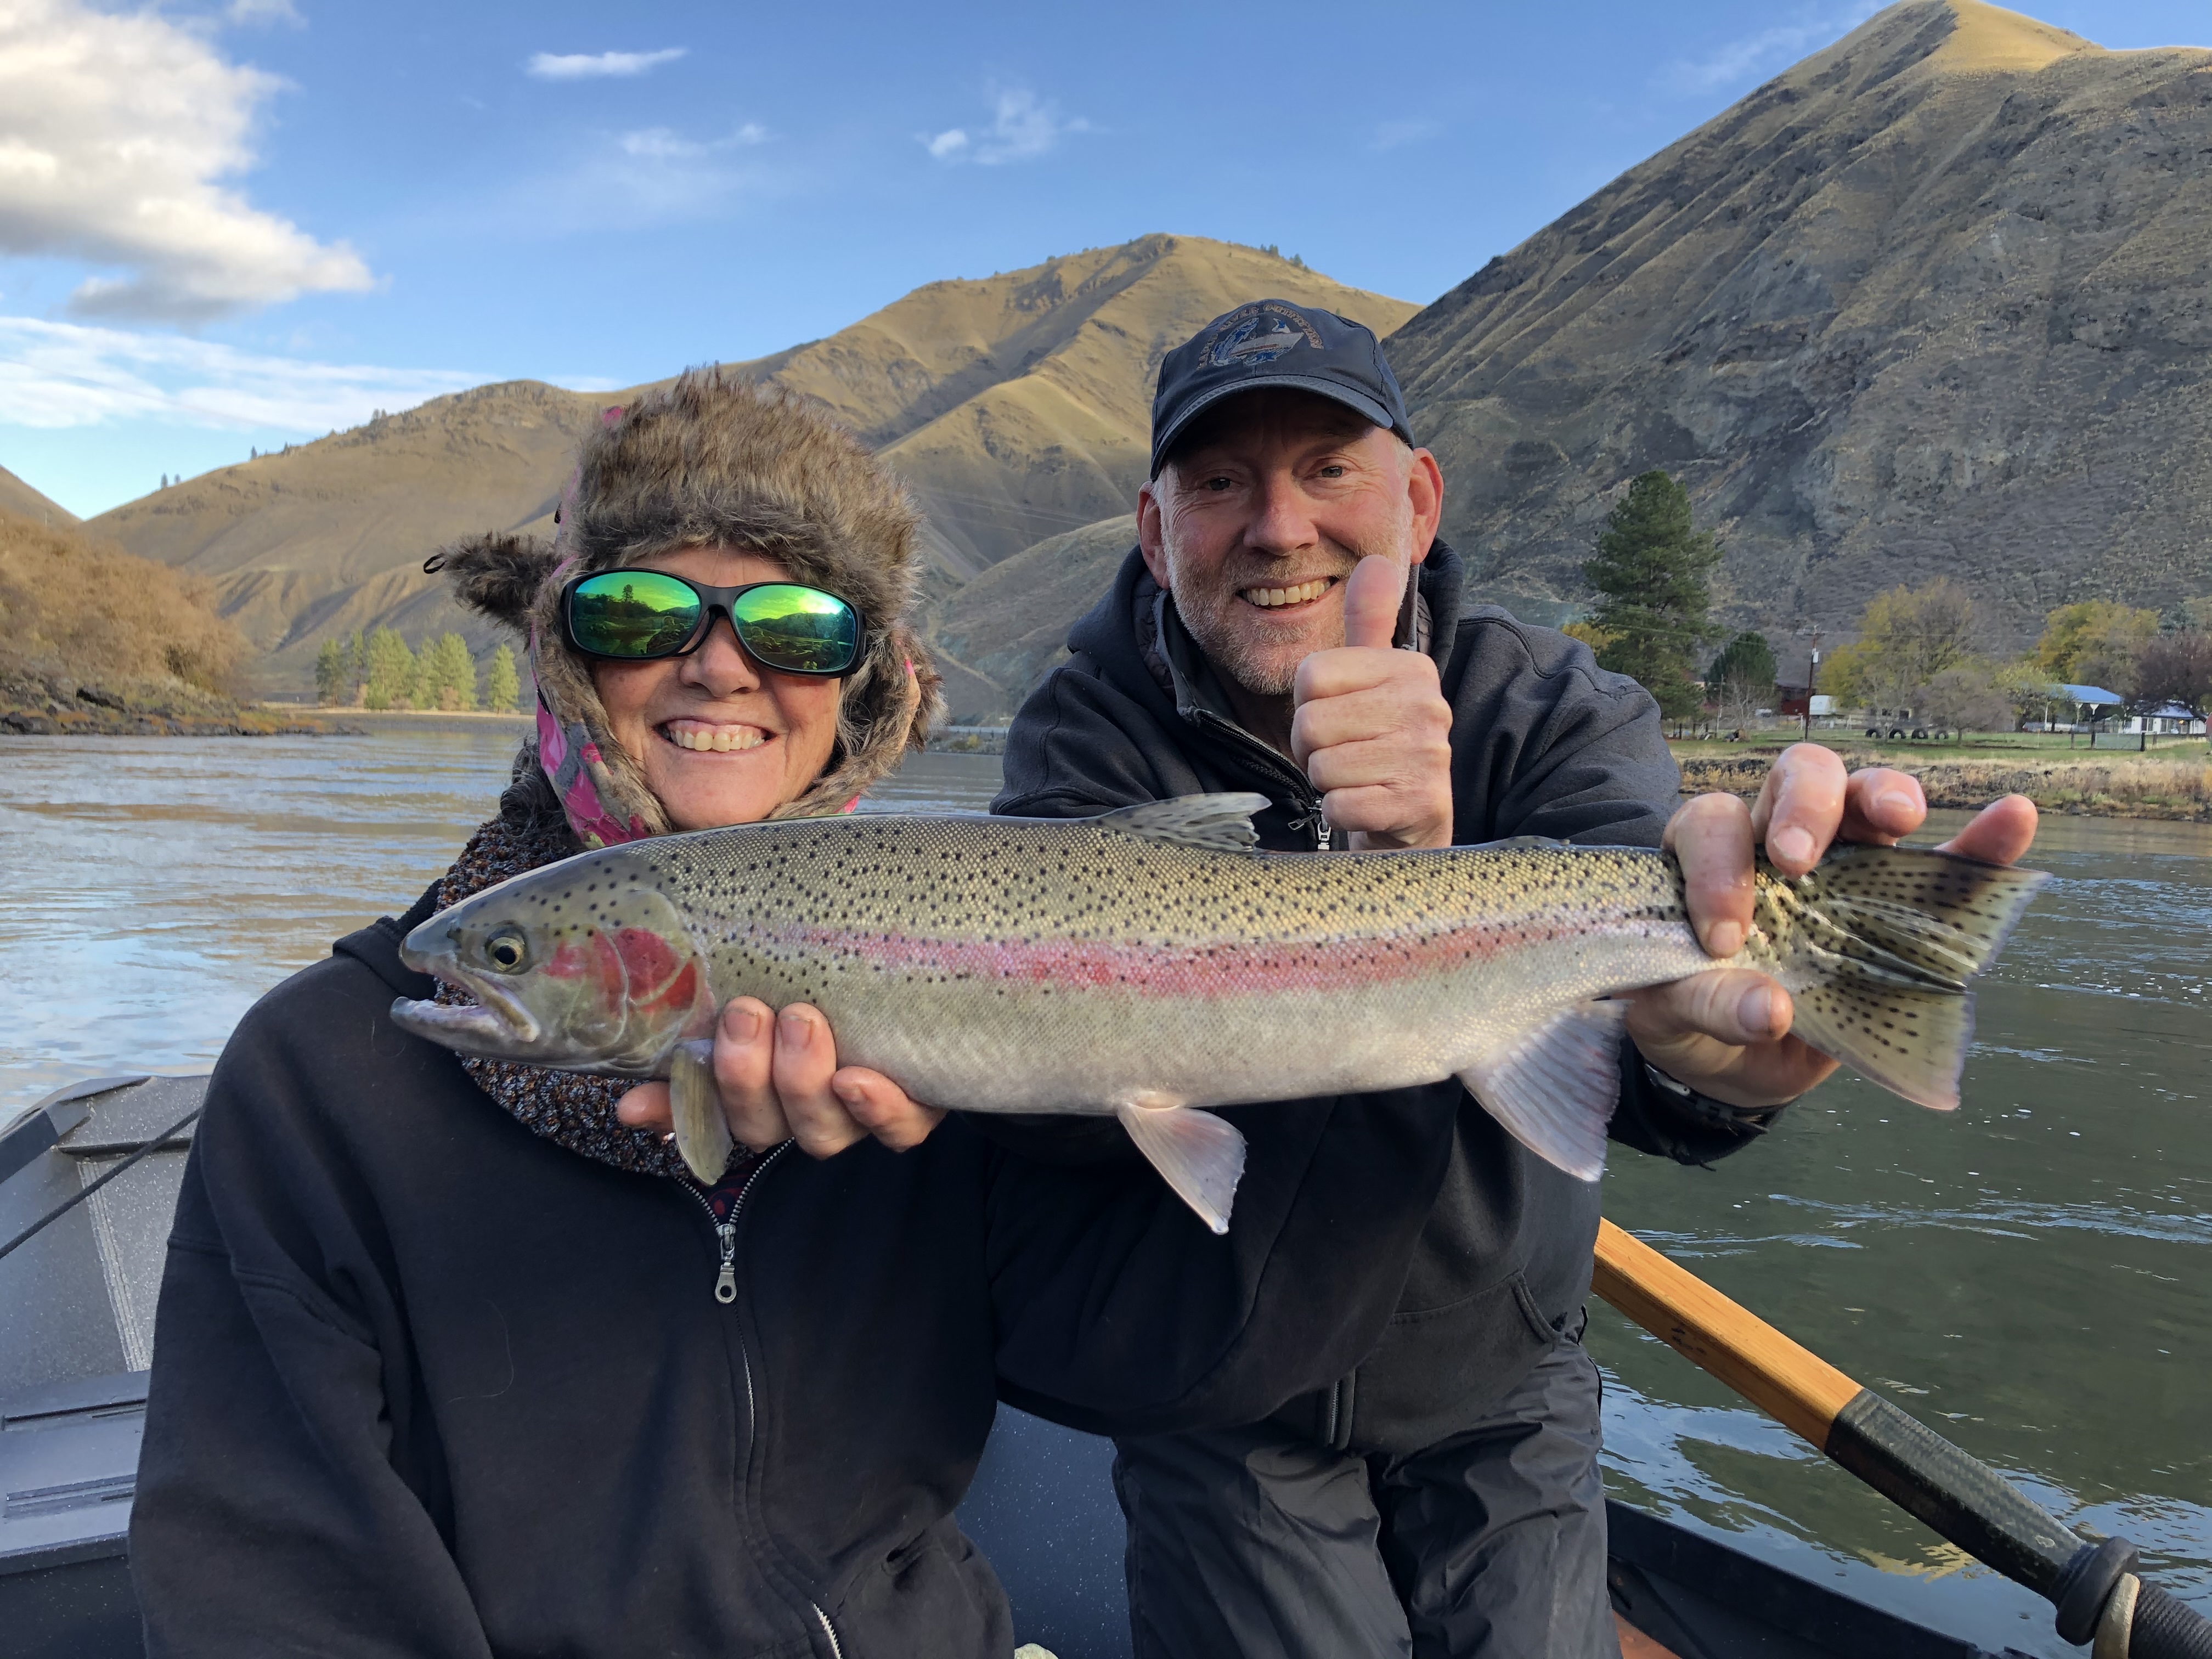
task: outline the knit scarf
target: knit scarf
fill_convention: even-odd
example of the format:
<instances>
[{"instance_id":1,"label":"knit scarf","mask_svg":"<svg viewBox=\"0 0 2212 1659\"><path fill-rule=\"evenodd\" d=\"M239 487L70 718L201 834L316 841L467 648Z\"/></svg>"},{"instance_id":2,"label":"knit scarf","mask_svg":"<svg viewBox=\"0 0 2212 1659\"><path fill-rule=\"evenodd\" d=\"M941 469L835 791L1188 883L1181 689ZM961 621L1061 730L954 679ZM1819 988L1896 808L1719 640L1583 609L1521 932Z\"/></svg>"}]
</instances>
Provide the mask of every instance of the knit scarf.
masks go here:
<instances>
[{"instance_id":1,"label":"knit scarf","mask_svg":"<svg viewBox=\"0 0 2212 1659\"><path fill-rule=\"evenodd\" d=\"M629 1172L689 1179L689 1172L674 1145L652 1132L626 1127L616 1119L616 1104L637 1080L583 1074L520 1062L463 1055L460 1062L477 1085L526 1127L567 1149ZM584 848L566 824L526 826L496 817L477 829L440 884L437 905L441 911L507 878L575 854ZM471 1004L476 1000L466 991L440 983L434 999L441 1003Z\"/></svg>"}]
</instances>

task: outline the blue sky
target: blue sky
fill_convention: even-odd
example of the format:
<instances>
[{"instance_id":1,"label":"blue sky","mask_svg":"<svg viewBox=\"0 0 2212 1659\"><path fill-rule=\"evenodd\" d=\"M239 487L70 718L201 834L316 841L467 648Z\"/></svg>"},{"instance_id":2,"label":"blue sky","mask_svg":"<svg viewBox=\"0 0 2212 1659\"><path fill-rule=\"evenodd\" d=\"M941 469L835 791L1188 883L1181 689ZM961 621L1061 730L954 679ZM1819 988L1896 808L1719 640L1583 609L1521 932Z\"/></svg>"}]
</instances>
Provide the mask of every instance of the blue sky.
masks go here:
<instances>
[{"instance_id":1,"label":"blue sky","mask_svg":"<svg viewBox=\"0 0 2212 1659\"><path fill-rule=\"evenodd\" d=\"M583 388L629 385L707 359L741 360L833 331L927 280L979 276L1159 229L1279 246L1340 280L1425 302L1612 178L1875 11L1864 0L1590 0L1583 4L1053 6L698 5L187 0L135 9L74 0L0 2L0 463L82 515L146 493L163 473L188 475L484 380L532 377ZM2112 47L2212 43L2204 0L2045 0L2034 14Z\"/></svg>"}]
</instances>

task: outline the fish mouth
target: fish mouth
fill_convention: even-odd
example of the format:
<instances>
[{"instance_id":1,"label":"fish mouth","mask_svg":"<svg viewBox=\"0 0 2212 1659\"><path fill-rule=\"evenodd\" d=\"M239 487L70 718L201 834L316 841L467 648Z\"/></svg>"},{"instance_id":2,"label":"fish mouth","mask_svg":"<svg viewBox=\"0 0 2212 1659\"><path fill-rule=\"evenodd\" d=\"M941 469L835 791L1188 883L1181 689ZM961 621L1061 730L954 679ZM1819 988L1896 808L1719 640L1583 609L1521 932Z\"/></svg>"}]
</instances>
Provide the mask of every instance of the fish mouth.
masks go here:
<instances>
[{"instance_id":1,"label":"fish mouth","mask_svg":"<svg viewBox=\"0 0 2212 1659\"><path fill-rule=\"evenodd\" d=\"M1257 585L1239 589L1237 596L1243 602L1261 610L1279 613L1299 611L1321 601L1342 578L1323 575L1291 583Z\"/></svg>"},{"instance_id":2,"label":"fish mouth","mask_svg":"<svg viewBox=\"0 0 2212 1659\"><path fill-rule=\"evenodd\" d=\"M407 965L474 998L474 1005L439 1003L434 1000L396 999L391 1017L404 1029L462 1052L495 1058L531 1058L545 1034L538 1019L497 981L463 969L437 918L410 936L399 947L400 958Z\"/></svg>"},{"instance_id":3,"label":"fish mouth","mask_svg":"<svg viewBox=\"0 0 2212 1659\"><path fill-rule=\"evenodd\" d=\"M461 1053L488 1058L528 1059L536 1057L535 1031L518 1030L503 1011L480 1004L467 1005L443 1004L432 1000L400 998L392 1002L390 1016L401 1029Z\"/></svg>"}]
</instances>

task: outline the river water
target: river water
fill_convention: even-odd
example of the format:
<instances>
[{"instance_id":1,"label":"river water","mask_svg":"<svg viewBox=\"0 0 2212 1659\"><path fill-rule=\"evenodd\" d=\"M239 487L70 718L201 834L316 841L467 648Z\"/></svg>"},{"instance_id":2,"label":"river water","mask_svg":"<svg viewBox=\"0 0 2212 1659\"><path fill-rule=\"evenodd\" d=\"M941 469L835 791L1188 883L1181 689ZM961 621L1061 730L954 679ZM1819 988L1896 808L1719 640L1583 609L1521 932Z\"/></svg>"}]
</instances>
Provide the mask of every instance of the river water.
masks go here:
<instances>
[{"instance_id":1,"label":"river water","mask_svg":"<svg viewBox=\"0 0 2212 1659\"><path fill-rule=\"evenodd\" d=\"M1607 1178L1607 1213L2017 1481L2065 1518L2135 1538L2170 1589L2212 1607L2212 827L2059 818L2047 823L2031 861L2057 875L1982 990L1978 1042L1957 1114L1928 1114L1846 1076L1797 1105L1765 1142L1708 1171L1620 1153ZM283 974L325 954L332 938L412 902L492 806L521 728L520 721L390 718L365 738L204 739L0 738L0 1123L58 1084L103 1072L205 1070L238 1015ZM1990 1646L2062 1656L2046 1606L1954 1552L1600 1304L1588 1340L1607 1373L1607 1473L1617 1497L1721 1532L1805 1573ZM919 756L870 803L879 810L976 810L997 786L995 757Z\"/></svg>"}]
</instances>

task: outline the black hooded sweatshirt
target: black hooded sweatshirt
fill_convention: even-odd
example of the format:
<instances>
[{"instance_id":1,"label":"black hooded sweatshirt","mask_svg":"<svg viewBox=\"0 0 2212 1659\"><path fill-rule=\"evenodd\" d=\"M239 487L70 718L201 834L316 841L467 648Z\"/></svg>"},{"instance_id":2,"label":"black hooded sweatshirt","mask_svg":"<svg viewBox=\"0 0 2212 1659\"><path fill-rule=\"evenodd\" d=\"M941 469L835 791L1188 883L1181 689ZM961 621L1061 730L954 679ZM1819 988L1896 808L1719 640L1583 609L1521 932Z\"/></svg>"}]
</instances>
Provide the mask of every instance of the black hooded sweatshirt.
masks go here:
<instances>
[{"instance_id":1,"label":"black hooded sweatshirt","mask_svg":"<svg viewBox=\"0 0 2212 1659\"><path fill-rule=\"evenodd\" d=\"M823 1162L785 1147L757 1168L723 1237L696 1188L596 1164L532 1134L473 1085L452 1054L394 1027L390 1003L433 989L398 959L397 941L430 911L432 896L349 938L251 1010L217 1064L186 1172L168 1256L131 1547L152 1656L813 1656L815 1659L1004 1658L1013 1644L1004 1592L952 1520L992 1424L996 1391L1082 1429L1152 1431L1253 1419L1347 1370L1380 1334L1450 1152L1452 1114L1416 1094L1359 1111L1298 1102L1244 1117L1251 1150L1229 1236L1212 1236L1147 1167L1048 1167L1008 1156L955 1116L904 1156L867 1141ZM730 1300L714 1293L724 1261L736 1269Z\"/></svg>"},{"instance_id":2,"label":"black hooded sweatshirt","mask_svg":"<svg viewBox=\"0 0 2212 1659\"><path fill-rule=\"evenodd\" d=\"M1601 1188L1564 1174L1515 1140L1452 1080L1421 1091L1458 1120L1451 1164L1381 1345L1354 1370L1275 1414L1277 1419L1335 1448L1407 1455L1475 1422L1565 1332L1578 1333L1591 1273ZM1656 703L1632 679L1601 670L1584 644L1487 605L1462 610L1459 557L1440 540L1432 544L1401 621L1399 644L1428 652L1454 715L1450 737L1455 844L1534 836L1592 844L1656 846L1680 793L1680 772L1665 744ZM1295 764L1241 727L1202 653L1133 548L1106 597L1071 630L1070 653L1023 705L1009 733L1000 814L1070 817L1192 793L1253 791L1274 803L1255 818L1264 846L1281 851L1326 848L1332 840L1316 789ZM1686 1163L1705 1163L1739 1149L1771 1118L1675 1097L1654 1085L1627 1044L1612 1138ZM1025 1147L1090 1137L1102 1159L1120 1156L1102 1129L1027 1123L985 1130ZM1356 1097L1405 1109L1404 1093Z\"/></svg>"}]
</instances>

